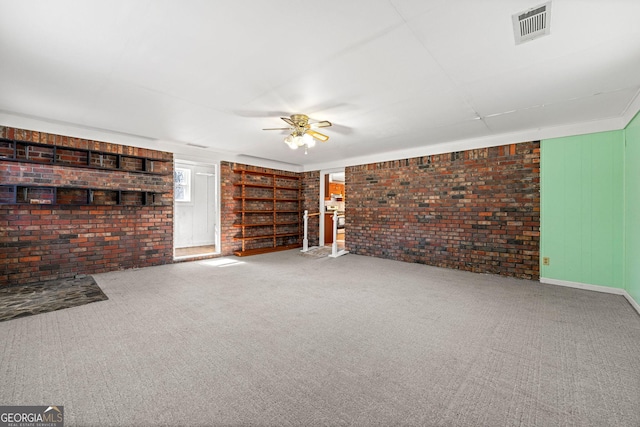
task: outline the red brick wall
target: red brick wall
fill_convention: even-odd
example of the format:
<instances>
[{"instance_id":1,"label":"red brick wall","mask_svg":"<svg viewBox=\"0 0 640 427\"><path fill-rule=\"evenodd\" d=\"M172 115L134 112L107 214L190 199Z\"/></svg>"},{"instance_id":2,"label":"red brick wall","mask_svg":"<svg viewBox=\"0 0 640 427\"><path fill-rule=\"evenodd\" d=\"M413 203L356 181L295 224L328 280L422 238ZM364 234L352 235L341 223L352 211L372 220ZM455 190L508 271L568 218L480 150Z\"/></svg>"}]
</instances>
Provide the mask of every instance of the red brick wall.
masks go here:
<instances>
[{"instance_id":1,"label":"red brick wall","mask_svg":"<svg viewBox=\"0 0 640 427\"><path fill-rule=\"evenodd\" d=\"M106 151L111 153L170 160L170 162L157 163L167 174L159 175L31 163L0 160L0 183L5 184L32 184L56 186L70 186L82 188L97 187L101 188L164 193L154 206L137 206L103 205L79 206L57 204L45 205L0 205L0 285L36 282L71 277L77 274L90 274L122 269L171 263L173 258L173 213L172 154L163 152L0 126L0 137L66 147ZM96 199L104 197L103 203L113 203L108 194L96 193ZM68 191L62 198L69 201L78 196Z\"/></svg>"},{"instance_id":2,"label":"red brick wall","mask_svg":"<svg viewBox=\"0 0 640 427\"><path fill-rule=\"evenodd\" d=\"M235 188L233 184L238 181L238 175L232 172L236 164L223 161L220 164L220 181L221 221L220 229L221 237L221 255L227 256L232 255L234 251L240 249L240 243L232 238L237 234L237 228L233 228L233 224L237 222L237 215L233 212L237 207L237 203L233 198L235 194Z\"/></svg>"},{"instance_id":3,"label":"red brick wall","mask_svg":"<svg viewBox=\"0 0 640 427\"><path fill-rule=\"evenodd\" d=\"M427 264L442 267L532 279L539 278L539 142L524 143L364 165L346 168L346 246L351 253Z\"/></svg>"},{"instance_id":4,"label":"red brick wall","mask_svg":"<svg viewBox=\"0 0 640 427\"><path fill-rule=\"evenodd\" d=\"M320 176L320 171L312 171L303 173L303 179L302 184L304 201L303 204L303 210L308 210L309 214L317 213L319 209ZM310 216L308 223L308 243L310 247L319 245L319 221L322 216Z\"/></svg>"}]
</instances>

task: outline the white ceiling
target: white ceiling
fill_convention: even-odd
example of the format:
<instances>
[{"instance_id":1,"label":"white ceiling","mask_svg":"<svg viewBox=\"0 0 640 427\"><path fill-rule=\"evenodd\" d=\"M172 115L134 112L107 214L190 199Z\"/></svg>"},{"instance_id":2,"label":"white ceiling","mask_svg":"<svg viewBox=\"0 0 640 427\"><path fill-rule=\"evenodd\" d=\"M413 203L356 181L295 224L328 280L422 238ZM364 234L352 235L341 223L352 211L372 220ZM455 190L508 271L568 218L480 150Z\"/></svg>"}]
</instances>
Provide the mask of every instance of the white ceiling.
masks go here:
<instances>
[{"instance_id":1,"label":"white ceiling","mask_svg":"<svg viewBox=\"0 0 640 427\"><path fill-rule=\"evenodd\" d=\"M540 0L259 0L249 1L227 0L92 0L0 0L0 125L31 124L44 131L55 126L84 137L112 135L113 142L124 136L143 145L174 151L177 157L235 159L237 155L276 160L298 170L359 163L368 158L389 158L476 145L487 145L623 127L639 108L640 72L640 0L551 0L551 35L515 46L511 15L544 2ZM331 140L305 153L291 150L282 142L285 133L260 130L285 124L278 117L302 112L317 120L330 120L335 126L325 129ZM210 147L201 150L186 143Z\"/></svg>"}]
</instances>

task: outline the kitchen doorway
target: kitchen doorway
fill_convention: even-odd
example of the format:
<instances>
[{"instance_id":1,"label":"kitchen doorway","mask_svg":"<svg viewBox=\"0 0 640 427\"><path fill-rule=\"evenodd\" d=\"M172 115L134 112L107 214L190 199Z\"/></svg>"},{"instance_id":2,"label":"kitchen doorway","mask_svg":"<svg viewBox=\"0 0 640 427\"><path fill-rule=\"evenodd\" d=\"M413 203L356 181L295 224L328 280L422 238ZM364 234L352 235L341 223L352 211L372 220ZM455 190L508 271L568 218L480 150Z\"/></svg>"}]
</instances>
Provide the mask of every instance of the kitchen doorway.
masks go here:
<instances>
[{"instance_id":1,"label":"kitchen doorway","mask_svg":"<svg viewBox=\"0 0 640 427\"><path fill-rule=\"evenodd\" d=\"M174 173L174 259L198 257L219 253L219 234L217 205L218 195L218 183L215 166L187 162L175 161Z\"/></svg>"},{"instance_id":2,"label":"kitchen doorway","mask_svg":"<svg viewBox=\"0 0 640 427\"><path fill-rule=\"evenodd\" d=\"M345 249L345 231L347 219L345 209L345 201L347 196L345 189L345 170L342 168L325 171L321 174L320 197L321 204L320 209L323 219L320 223L320 246L330 246L334 243L333 222L334 213L337 213L338 225L337 224L336 240L339 252Z\"/></svg>"}]
</instances>

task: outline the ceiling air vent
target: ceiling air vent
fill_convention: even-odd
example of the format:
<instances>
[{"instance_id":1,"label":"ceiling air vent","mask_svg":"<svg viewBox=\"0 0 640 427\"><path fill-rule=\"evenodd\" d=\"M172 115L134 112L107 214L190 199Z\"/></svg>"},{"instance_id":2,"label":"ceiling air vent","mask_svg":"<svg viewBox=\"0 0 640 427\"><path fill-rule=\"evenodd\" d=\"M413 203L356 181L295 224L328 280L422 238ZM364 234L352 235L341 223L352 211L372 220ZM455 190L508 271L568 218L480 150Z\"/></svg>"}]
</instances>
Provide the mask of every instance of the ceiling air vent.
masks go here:
<instances>
[{"instance_id":1,"label":"ceiling air vent","mask_svg":"<svg viewBox=\"0 0 640 427\"><path fill-rule=\"evenodd\" d=\"M513 25L514 29L515 43L517 45L549 34L550 30L550 12L551 2L547 2L543 4L519 13L512 15Z\"/></svg>"}]
</instances>

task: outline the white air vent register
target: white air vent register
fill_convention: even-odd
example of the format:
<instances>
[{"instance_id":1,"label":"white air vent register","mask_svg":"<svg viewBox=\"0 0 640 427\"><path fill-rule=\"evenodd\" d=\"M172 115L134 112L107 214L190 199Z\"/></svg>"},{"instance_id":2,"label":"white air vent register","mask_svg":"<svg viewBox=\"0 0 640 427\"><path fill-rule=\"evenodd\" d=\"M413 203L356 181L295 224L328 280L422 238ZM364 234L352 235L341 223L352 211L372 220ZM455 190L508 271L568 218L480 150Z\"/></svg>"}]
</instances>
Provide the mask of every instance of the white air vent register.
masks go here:
<instances>
[{"instance_id":1,"label":"white air vent register","mask_svg":"<svg viewBox=\"0 0 640 427\"><path fill-rule=\"evenodd\" d=\"M516 45L550 34L550 11L551 3L550 1L533 8L512 15L515 41Z\"/></svg>"}]
</instances>

